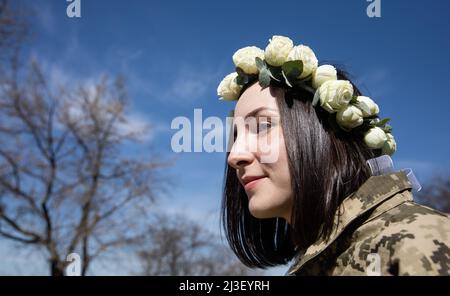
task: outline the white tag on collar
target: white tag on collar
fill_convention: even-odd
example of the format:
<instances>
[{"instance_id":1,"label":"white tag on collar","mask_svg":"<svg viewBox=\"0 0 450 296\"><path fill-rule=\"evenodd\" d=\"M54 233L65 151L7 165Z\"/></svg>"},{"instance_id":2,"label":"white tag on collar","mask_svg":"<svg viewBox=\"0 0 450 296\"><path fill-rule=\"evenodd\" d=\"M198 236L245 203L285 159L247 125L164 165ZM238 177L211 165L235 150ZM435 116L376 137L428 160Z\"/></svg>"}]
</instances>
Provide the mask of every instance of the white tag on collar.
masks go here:
<instances>
[{"instance_id":1,"label":"white tag on collar","mask_svg":"<svg viewBox=\"0 0 450 296\"><path fill-rule=\"evenodd\" d=\"M382 156L374 158L367 160L367 163L371 170L371 174L374 176L383 175L388 174L394 172L394 169L393 162L390 156L386 155L382 155Z\"/></svg>"},{"instance_id":2,"label":"white tag on collar","mask_svg":"<svg viewBox=\"0 0 450 296\"><path fill-rule=\"evenodd\" d=\"M382 156L374 158L367 160L367 163L370 169L373 176L386 175L395 172L393 162L390 156L386 155L382 155ZM400 169L404 172L407 176L413 190L417 192L421 190L422 187L414 174L411 168Z\"/></svg>"}]
</instances>

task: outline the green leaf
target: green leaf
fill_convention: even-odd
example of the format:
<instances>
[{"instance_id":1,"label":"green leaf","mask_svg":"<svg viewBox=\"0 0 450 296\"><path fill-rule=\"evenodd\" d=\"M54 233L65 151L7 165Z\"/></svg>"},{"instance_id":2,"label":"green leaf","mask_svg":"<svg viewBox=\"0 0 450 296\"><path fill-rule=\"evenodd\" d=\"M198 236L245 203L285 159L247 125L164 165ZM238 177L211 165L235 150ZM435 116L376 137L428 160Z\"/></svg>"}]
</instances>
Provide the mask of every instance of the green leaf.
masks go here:
<instances>
[{"instance_id":1,"label":"green leaf","mask_svg":"<svg viewBox=\"0 0 450 296\"><path fill-rule=\"evenodd\" d=\"M377 126L381 127L379 126L384 126L386 123L390 121L390 118L386 118L382 120L377 123Z\"/></svg>"},{"instance_id":2,"label":"green leaf","mask_svg":"<svg viewBox=\"0 0 450 296\"><path fill-rule=\"evenodd\" d=\"M270 85L270 73L267 69L263 69L259 74L259 80L260 84L262 87L266 87Z\"/></svg>"},{"instance_id":3,"label":"green leaf","mask_svg":"<svg viewBox=\"0 0 450 296\"><path fill-rule=\"evenodd\" d=\"M257 57L255 57L255 59L256 65L259 71L262 71L262 69L266 68L266 64L265 63L261 58Z\"/></svg>"},{"instance_id":4,"label":"green leaf","mask_svg":"<svg viewBox=\"0 0 450 296\"><path fill-rule=\"evenodd\" d=\"M245 73L241 68L237 67L236 66L236 71L238 75L236 78L236 83L239 85L243 86L249 82L249 78L248 74Z\"/></svg>"},{"instance_id":5,"label":"green leaf","mask_svg":"<svg viewBox=\"0 0 450 296\"><path fill-rule=\"evenodd\" d=\"M290 80L293 79L297 79L301 74L303 70L303 63L301 60L297 60L295 61L291 61L285 62L282 66L282 71L284 72L285 76L289 78Z\"/></svg>"}]
</instances>

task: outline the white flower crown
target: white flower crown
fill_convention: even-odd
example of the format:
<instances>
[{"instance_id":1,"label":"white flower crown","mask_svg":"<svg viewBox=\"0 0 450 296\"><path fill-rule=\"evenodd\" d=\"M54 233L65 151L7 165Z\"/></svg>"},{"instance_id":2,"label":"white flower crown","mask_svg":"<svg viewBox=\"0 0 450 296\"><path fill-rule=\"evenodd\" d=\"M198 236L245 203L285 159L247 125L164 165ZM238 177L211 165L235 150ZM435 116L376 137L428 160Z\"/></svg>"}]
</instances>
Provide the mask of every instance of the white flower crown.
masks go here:
<instances>
[{"instance_id":1,"label":"white flower crown","mask_svg":"<svg viewBox=\"0 0 450 296\"><path fill-rule=\"evenodd\" d=\"M217 93L221 100L233 101L238 100L244 88L251 83L258 81L263 88L272 84L281 85L292 89L301 88L315 94L311 105L316 106L319 101L320 106L329 113L332 126L336 129L336 122L338 127L347 132L356 132L361 134L367 146L371 149L382 149L382 154L392 155L396 151L397 145L392 133L392 127L387 124L389 118L380 120L378 116L379 107L371 98L364 96L353 96L353 85L348 80L338 80L336 68L331 65L324 65L318 66L318 61L314 53L308 46L302 45L295 46L290 38L282 36L273 36L264 50L254 46L245 47L236 51L232 58L237 71L227 75L220 83L217 89Z\"/></svg>"}]
</instances>

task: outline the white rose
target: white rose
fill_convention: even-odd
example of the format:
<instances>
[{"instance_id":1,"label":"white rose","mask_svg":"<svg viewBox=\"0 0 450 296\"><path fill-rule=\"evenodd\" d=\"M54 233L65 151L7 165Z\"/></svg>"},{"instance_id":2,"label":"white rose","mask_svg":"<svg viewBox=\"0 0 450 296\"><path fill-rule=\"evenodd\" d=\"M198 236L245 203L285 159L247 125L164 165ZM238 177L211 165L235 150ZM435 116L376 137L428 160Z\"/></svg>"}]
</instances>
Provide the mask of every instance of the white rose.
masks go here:
<instances>
[{"instance_id":1,"label":"white rose","mask_svg":"<svg viewBox=\"0 0 450 296\"><path fill-rule=\"evenodd\" d=\"M366 117L378 114L379 112L379 108L377 104L371 99L369 97L363 96L358 96L357 99L357 103L356 105L360 108L362 112L364 117Z\"/></svg>"},{"instance_id":2,"label":"white rose","mask_svg":"<svg viewBox=\"0 0 450 296\"><path fill-rule=\"evenodd\" d=\"M336 117L337 123L341 126L345 128L351 129L356 127L362 124L363 122L363 115L361 110L355 106L351 105L348 105L337 112Z\"/></svg>"},{"instance_id":3,"label":"white rose","mask_svg":"<svg viewBox=\"0 0 450 296\"><path fill-rule=\"evenodd\" d=\"M287 59L287 61L301 60L303 63L303 70L300 76L298 77L301 79L306 77L311 74L316 70L318 65L318 61L314 53L311 49L310 47L303 45L298 45L293 48L289 53Z\"/></svg>"},{"instance_id":4,"label":"white rose","mask_svg":"<svg viewBox=\"0 0 450 296\"><path fill-rule=\"evenodd\" d=\"M330 113L334 113L347 106L352 98L353 94L353 87L349 81L345 80L330 80L323 83L317 91L315 95L319 96L321 106Z\"/></svg>"},{"instance_id":5,"label":"white rose","mask_svg":"<svg viewBox=\"0 0 450 296\"><path fill-rule=\"evenodd\" d=\"M242 87L236 83L235 78L239 75L235 72L228 74L220 83L217 89L217 94L225 100L237 100Z\"/></svg>"},{"instance_id":6,"label":"white rose","mask_svg":"<svg viewBox=\"0 0 450 296\"><path fill-rule=\"evenodd\" d=\"M382 154L392 155L396 150L397 149L397 145L395 140L392 134L390 133L386 133L387 140L384 144L382 148Z\"/></svg>"},{"instance_id":7,"label":"white rose","mask_svg":"<svg viewBox=\"0 0 450 296\"><path fill-rule=\"evenodd\" d=\"M387 139L386 133L380 128L378 127L374 127L369 130L368 130L364 136L364 140L366 144L369 148L376 149L382 148Z\"/></svg>"},{"instance_id":8,"label":"white rose","mask_svg":"<svg viewBox=\"0 0 450 296\"><path fill-rule=\"evenodd\" d=\"M265 49L265 61L269 64L273 66L281 66L286 60L289 54L293 47L293 41L287 37L274 35L269 41L269 45Z\"/></svg>"},{"instance_id":9,"label":"white rose","mask_svg":"<svg viewBox=\"0 0 450 296\"><path fill-rule=\"evenodd\" d=\"M337 80L337 72L334 66L330 65L320 65L314 72L312 78L312 86L316 89L320 87L323 83L329 80Z\"/></svg>"},{"instance_id":10,"label":"white rose","mask_svg":"<svg viewBox=\"0 0 450 296\"><path fill-rule=\"evenodd\" d=\"M235 66L241 68L245 73L250 74L258 74L258 69L256 65L255 58L258 57L264 60L264 51L257 47L253 46L249 46L240 49L235 52L232 58Z\"/></svg>"}]
</instances>

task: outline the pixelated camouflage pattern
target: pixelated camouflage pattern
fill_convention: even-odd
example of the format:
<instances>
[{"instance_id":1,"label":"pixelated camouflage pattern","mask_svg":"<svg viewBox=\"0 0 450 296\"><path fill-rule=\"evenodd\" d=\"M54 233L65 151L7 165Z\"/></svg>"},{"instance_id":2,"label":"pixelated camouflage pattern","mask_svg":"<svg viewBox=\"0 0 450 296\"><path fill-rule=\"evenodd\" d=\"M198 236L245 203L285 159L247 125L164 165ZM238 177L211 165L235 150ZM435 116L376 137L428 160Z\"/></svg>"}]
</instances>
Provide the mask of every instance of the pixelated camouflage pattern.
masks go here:
<instances>
[{"instance_id":1,"label":"pixelated camouflage pattern","mask_svg":"<svg viewBox=\"0 0 450 296\"><path fill-rule=\"evenodd\" d=\"M411 191L411 186L405 173L401 171L381 176L371 176L360 188L345 199L335 217L335 225L333 233L328 241L322 239L313 244L303 253L298 254L286 275L450 275L450 216L430 208L414 203ZM379 257L373 260L373 256Z\"/></svg>"}]
</instances>

